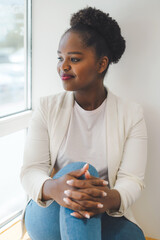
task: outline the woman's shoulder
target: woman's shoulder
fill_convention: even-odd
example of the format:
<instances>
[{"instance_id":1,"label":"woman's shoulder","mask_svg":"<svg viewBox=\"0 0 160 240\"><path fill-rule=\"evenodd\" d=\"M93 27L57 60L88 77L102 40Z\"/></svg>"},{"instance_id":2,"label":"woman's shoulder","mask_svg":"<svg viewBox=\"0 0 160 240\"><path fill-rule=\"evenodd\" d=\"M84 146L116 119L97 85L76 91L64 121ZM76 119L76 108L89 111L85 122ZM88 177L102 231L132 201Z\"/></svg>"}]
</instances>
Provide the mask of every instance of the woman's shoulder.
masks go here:
<instances>
[{"instance_id":1,"label":"woman's shoulder","mask_svg":"<svg viewBox=\"0 0 160 240\"><path fill-rule=\"evenodd\" d=\"M117 111L118 115L124 118L127 118L134 119L138 117L138 118L143 116L143 108L140 104L135 101L129 100L115 94L110 91L109 90L109 95L111 104L116 106Z\"/></svg>"},{"instance_id":2,"label":"woman's shoulder","mask_svg":"<svg viewBox=\"0 0 160 240\"><path fill-rule=\"evenodd\" d=\"M68 92L64 91L62 92L61 92L51 95L43 97L41 97L39 102L39 106L44 109L49 109L47 110L51 109L58 108L64 104L68 101L72 101L73 97L73 96L72 92Z\"/></svg>"}]
</instances>

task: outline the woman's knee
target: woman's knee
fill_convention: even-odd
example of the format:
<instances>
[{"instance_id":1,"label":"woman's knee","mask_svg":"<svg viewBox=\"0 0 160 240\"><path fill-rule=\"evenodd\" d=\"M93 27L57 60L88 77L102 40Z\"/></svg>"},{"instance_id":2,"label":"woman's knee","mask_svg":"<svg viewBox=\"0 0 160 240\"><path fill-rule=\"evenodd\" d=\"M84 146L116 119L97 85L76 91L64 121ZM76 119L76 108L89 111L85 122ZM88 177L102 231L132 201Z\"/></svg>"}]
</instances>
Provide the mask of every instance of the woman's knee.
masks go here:
<instances>
[{"instance_id":1,"label":"woman's knee","mask_svg":"<svg viewBox=\"0 0 160 240\"><path fill-rule=\"evenodd\" d=\"M87 163L85 162L72 162L74 163L70 163L57 172L53 178L55 179L60 177L73 171L75 171L79 169L83 168L83 166ZM89 168L88 170L91 175L95 177L99 177L99 175L96 169L93 165L89 164ZM81 177L84 178L84 176Z\"/></svg>"},{"instance_id":2,"label":"woman's knee","mask_svg":"<svg viewBox=\"0 0 160 240\"><path fill-rule=\"evenodd\" d=\"M60 235L59 218L59 209L60 209L59 205L55 201L50 205L46 208L41 207L36 203L32 200L28 203L28 204L26 208L25 215L25 225L28 233L32 240L59 240L61 239Z\"/></svg>"}]
</instances>

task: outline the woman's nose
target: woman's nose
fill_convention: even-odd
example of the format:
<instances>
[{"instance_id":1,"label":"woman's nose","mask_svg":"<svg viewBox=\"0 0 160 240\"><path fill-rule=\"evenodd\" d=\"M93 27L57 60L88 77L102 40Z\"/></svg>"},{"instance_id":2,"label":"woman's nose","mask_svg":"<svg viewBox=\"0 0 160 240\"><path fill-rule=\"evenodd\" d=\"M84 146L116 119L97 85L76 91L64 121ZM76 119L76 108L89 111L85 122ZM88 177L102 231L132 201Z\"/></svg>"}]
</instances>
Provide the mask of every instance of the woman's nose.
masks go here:
<instances>
[{"instance_id":1,"label":"woman's nose","mask_svg":"<svg viewBox=\"0 0 160 240\"><path fill-rule=\"evenodd\" d=\"M61 64L61 70L64 71L68 71L72 68L71 67L67 62L65 62Z\"/></svg>"}]
</instances>

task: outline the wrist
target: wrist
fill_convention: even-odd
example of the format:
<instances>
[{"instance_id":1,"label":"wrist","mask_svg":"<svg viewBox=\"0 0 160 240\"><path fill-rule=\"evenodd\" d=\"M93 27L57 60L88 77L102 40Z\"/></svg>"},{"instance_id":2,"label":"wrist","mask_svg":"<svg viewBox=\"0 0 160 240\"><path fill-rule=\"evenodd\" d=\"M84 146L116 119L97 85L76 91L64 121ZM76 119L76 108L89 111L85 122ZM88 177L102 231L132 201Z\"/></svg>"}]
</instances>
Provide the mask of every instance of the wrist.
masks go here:
<instances>
[{"instance_id":1,"label":"wrist","mask_svg":"<svg viewBox=\"0 0 160 240\"><path fill-rule=\"evenodd\" d=\"M109 195L110 197L110 205L108 209L108 210L113 211L119 211L121 203L121 199L120 195L118 191L114 189L110 189Z\"/></svg>"},{"instance_id":2,"label":"wrist","mask_svg":"<svg viewBox=\"0 0 160 240\"><path fill-rule=\"evenodd\" d=\"M45 201L54 199L55 194L56 190L56 180L50 179L49 179L45 181L42 187L42 201Z\"/></svg>"}]
</instances>

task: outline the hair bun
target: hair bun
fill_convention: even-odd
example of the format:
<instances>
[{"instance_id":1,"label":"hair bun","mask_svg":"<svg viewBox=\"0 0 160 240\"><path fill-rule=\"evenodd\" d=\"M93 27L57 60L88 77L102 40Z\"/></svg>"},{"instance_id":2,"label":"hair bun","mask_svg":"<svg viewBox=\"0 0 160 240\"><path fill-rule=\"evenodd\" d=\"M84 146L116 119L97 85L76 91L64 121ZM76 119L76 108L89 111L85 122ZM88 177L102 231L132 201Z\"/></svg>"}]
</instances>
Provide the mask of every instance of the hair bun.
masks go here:
<instances>
[{"instance_id":1,"label":"hair bun","mask_svg":"<svg viewBox=\"0 0 160 240\"><path fill-rule=\"evenodd\" d=\"M122 55L125 49L125 41L123 37L121 36L121 32L120 28L118 24L115 20L110 17L108 13L107 14L98 9L90 7L88 7L83 9L72 15L70 22L71 27L73 27L80 24L86 25L90 27L96 31L103 36L110 50L112 57L111 62L115 62L114 63L118 62Z\"/></svg>"}]
</instances>

